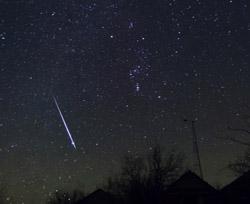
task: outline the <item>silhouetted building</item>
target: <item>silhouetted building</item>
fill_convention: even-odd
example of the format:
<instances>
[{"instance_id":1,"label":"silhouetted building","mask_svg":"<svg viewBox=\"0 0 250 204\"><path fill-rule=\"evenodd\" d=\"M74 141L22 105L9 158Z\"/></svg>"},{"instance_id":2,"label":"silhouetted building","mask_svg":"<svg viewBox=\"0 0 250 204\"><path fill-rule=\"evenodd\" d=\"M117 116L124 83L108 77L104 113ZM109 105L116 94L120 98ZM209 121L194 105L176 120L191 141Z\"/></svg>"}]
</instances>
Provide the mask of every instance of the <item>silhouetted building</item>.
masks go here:
<instances>
[{"instance_id":1,"label":"silhouetted building","mask_svg":"<svg viewBox=\"0 0 250 204\"><path fill-rule=\"evenodd\" d=\"M220 200L219 192L214 188L194 173L190 171L188 171L182 175L178 180L171 185L169 187L164 196L164 202L162 203L181 204L214 204L221 203Z\"/></svg>"},{"instance_id":2,"label":"silhouetted building","mask_svg":"<svg viewBox=\"0 0 250 204\"><path fill-rule=\"evenodd\" d=\"M222 189L221 192L224 198L225 203L228 204L241 204L250 203L250 171L248 171L241 176L239 177L229 184Z\"/></svg>"},{"instance_id":3,"label":"silhouetted building","mask_svg":"<svg viewBox=\"0 0 250 204\"><path fill-rule=\"evenodd\" d=\"M99 189L95 191L87 196L83 199L80 201L76 203L78 204L116 204L117 202L117 200L114 195L111 194L102 190L103 189Z\"/></svg>"}]
</instances>

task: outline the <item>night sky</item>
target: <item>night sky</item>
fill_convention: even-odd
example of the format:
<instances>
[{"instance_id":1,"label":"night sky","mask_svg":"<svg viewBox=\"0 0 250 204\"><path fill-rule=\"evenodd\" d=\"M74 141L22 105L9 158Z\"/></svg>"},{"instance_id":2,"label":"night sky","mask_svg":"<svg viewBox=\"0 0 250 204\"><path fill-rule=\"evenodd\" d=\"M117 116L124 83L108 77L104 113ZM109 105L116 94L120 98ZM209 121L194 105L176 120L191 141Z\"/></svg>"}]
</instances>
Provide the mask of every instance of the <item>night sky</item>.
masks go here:
<instances>
[{"instance_id":1,"label":"night sky","mask_svg":"<svg viewBox=\"0 0 250 204\"><path fill-rule=\"evenodd\" d=\"M227 130L228 125L235 127L247 127L243 120L250 111L250 6L247 0L95 0L0 0L0 184L7 189L6 201L13 202L37 203L42 202L57 189L72 189L76 188L91 191L107 177L115 173L119 165L121 156L125 154L142 154L150 152L155 143L159 143L167 150L184 151L189 161L192 153L192 135L189 123L185 123L182 119L196 120L196 124L205 179L213 185L228 183L232 178L226 168L227 164L244 150L244 146L217 138L237 134ZM56 106L53 97L56 99L75 142L76 150L72 145Z\"/></svg>"}]
</instances>

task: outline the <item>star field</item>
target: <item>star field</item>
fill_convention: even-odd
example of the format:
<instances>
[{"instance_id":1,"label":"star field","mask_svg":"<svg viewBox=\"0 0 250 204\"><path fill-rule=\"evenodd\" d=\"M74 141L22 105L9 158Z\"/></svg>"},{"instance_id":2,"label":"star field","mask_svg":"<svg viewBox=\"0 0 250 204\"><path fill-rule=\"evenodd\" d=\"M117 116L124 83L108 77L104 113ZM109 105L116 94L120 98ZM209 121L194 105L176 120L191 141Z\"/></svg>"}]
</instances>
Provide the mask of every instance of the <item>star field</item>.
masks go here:
<instances>
[{"instance_id":1,"label":"star field","mask_svg":"<svg viewBox=\"0 0 250 204\"><path fill-rule=\"evenodd\" d=\"M234 134L226 129L229 124L238 127L243 127L242 116L249 113L250 89L250 17L249 2L245 0L154 0L110 0L102 1L92 0L80 1L0 0L0 162L0 186L6 187L7 191L5 199L7 203L21 203L38 203L37 199L43 203L55 190L76 188L90 191L102 183L106 177L115 173L119 166L120 159L125 153L142 154L150 151L156 142L162 144L167 151L172 149L186 153L187 157L192 153L192 136L189 124L183 122L183 118L196 119L197 130L205 179L213 184L223 184L230 181L231 177L225 169L227 163L243 151L244 147L229 141L218 139L218 137ZM53 100L54 95L56 98L77 146L76 150L72 147Z\"/></svg>"}]
</instances>

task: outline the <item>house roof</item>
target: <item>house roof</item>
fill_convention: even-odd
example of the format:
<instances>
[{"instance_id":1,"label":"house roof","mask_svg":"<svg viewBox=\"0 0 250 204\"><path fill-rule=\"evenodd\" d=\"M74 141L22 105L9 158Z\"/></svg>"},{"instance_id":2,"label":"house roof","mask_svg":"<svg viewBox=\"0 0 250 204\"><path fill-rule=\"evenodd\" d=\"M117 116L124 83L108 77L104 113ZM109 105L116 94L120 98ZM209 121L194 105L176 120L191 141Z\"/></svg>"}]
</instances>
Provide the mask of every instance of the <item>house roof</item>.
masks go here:
<instances>
[{"instance_id":1,"label":"house roof","mask_svg":"<svg viewBox=\"0 0 250 204\"><path fill-rule=\"evenodd\" d=\"M223 193L238 193L242 194L243 193L250 194L250 171L248 171L242 175L241 176L237 178L229 184L225 186L222 190Z\"/></svg>"},{"instance_id":2,"label":"house roof","mask_svg":"<svg viewBox=\"0 0 250 204\"><path fill-rule=\"evenodd\" d=\"M169 187L167 191L168 194L207 194L216 193L217 191L216 189L203 180L198 176L194 173L190 171L188 171L182 175L178 180L171 185Z\"/></svg>"},{"instance_id":3,"label":"house roof","mask_svg":"<svg viewBox=\"0 0 250 204\"><path fill-rule=\"evenodd\" d=\"M99 203L106 204L114 203L114 196L111 194L102 190L103 189L97 189L97 190L93 192L86 197L77 203L80 204L95 204Z\"/></svg>"}]
</instances>

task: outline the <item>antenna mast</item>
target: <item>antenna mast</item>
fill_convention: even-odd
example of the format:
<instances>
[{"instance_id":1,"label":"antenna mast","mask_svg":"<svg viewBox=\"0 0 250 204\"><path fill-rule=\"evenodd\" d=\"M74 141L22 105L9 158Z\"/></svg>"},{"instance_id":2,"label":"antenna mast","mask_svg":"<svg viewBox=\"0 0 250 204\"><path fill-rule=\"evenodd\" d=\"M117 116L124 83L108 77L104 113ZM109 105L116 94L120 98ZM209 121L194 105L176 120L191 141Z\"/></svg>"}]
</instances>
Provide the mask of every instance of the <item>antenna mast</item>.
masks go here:
<instances>
[{"instance_id":1,"label":"antenna mast","mask_svg":"<svg viewBox=\"0 0 250 204\"><path fill-rule=\"evenodd\" d=\"M193 141L193 151L194 159L193 163L194 169L198 171L199 176L203 179L203 174L201 162L199 148L197 137L195 125L195 121L193 119L191 122L192 127ZM188 122L188 120L186 119L183 120L186 122Z\"/></svg>"},{"instance_id":2,"label":"antenna mast","mask_svg":"<svg viewBox=\"0 0 250 204\"><path fill-rule=\"evenodd\" d=\"M201 163L199 148L198 143L196 131L195 126L195 121L192 121L192 125L193 141L193 152L195 157L196 157L194 162L194 166L197 168L198 168L199 173L201 178L203 179L203 173Z\"/></svg>"}]
</instances>

